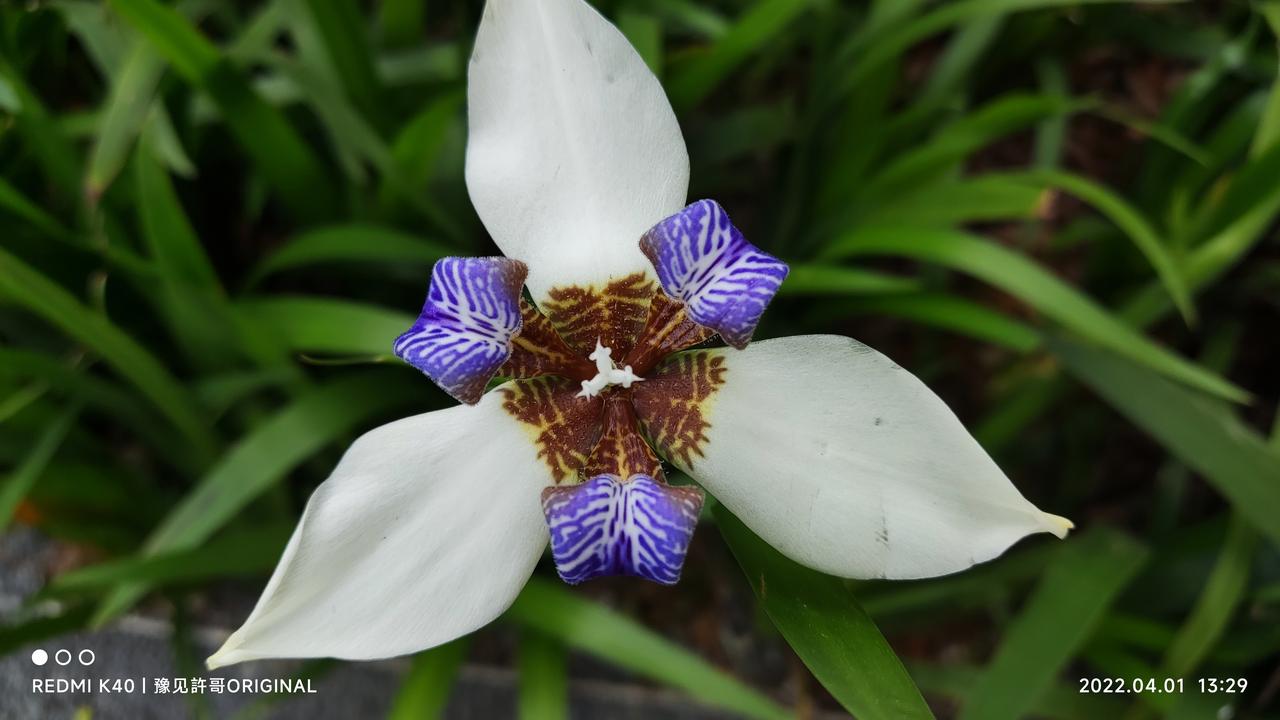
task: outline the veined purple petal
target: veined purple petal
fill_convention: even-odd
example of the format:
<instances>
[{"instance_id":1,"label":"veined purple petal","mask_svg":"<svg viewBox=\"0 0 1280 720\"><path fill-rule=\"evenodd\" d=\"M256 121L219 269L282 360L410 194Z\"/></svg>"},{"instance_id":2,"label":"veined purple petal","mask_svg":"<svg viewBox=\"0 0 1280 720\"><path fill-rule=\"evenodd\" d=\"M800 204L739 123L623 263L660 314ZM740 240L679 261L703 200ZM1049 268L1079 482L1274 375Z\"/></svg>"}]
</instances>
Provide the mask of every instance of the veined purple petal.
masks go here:
<instances>
[{"instance_id":1,"label":"veined purple petal","mask_svg":"<svg viewBox=\"0 0 1280 720\"><path fill-rule=\"evenodd\" d=\"M426 300L420 315L412 327L396 339L393 346L395 354L424 373L456 399L469 404L478 402L488 382L511 354L511 340L522 328L519 300L527 269L522 262L502 257L482 258L444 258L435 263Z\"/></svg>"},{"instance_id":2,"label":"veined purple petal","mask_svg":"<svg viewBox=\"0 0 1280 720\"><path fill-rule=\"evenodd\" d=\"M639 576L668 586L678 581L690 539L697 522L703 499L702 491L691 487L674 487L662 484L645 475L634 475L626 482L614 475L599 475L579 485L551 487L543 491L543 507L550 531L551 545L558 573L565 582L575 584L597 577L613 575Z\"/></svg>"},{"instance_id":3,"label":"veined purple petal","mask_svg":"<svg viewBox=\"0 0 1280 720\"><path fill-rule=\"evenodd\" d=\"M655 268L664 291L670 296L686 303L689 316L694 322L714 330L729 344L740 349L747 345L765 309L788 273L788 265L751 245L732 223L723 208L713 200L700 200L654 226L641 239L640 246Z\"/></svg>"}]
</instances>

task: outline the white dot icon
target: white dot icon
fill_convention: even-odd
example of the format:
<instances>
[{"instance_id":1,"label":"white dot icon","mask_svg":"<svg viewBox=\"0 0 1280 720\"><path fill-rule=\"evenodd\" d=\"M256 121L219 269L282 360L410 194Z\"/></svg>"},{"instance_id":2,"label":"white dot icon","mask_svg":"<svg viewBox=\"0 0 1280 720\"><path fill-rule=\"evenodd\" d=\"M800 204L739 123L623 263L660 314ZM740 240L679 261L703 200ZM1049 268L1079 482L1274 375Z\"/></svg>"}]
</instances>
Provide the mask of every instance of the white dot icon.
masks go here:
<instances>
[{"instance_id":1,"label":"white dot icon","mask_svg":"<svg viewBox=\"0 0 1280 720\"><path fill-rule=\"evenodd\" d=\"M48 660L48 655L46 651L42 649L37 649L32 652L31 657L33 663L38 666L42 666L46 664Z\"/></svg>"}]
</instances>

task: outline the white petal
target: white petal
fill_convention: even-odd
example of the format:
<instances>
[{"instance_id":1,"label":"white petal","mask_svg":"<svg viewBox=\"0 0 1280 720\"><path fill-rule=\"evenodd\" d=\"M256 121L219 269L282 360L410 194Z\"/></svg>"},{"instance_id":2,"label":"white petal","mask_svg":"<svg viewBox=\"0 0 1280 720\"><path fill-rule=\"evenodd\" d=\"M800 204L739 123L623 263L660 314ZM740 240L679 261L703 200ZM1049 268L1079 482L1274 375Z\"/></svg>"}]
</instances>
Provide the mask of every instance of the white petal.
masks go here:
<instances>
[{"instance_id":1,"label":"white petal","mask_svg":"<svg viewBox=\"0 0 1280 720\"><path fill-rule=\"evenodd\" d=\"M742 351L724 349L724 383L705 405L708 427L703 459L695 457L689 472L763 539L794 560L824 572L851 578L920 578L952 573L995 557L1028 533L1048 532L1064 537L1071 522L1040 511L1021 495L940 398L915 377L873 349L845 337L802 336L753 343Z\"/></svg>"},{"instance_id":2,"label":"white petal","mask_svg":"<svg viewBox=\"0 0 1280 720\"><path fill-rule=\"evenodd\" d=\"M643 232L684 206L689 173L688 158L678 123L659 83L622 34L582 0L488 0L479 28L468 74L469 133L466 162L466 184L479 215L503 252L529 265L527 284L538 302L551 286L603 284L609 279L652 270L637 246Z\"/></svg>"},{"instance_id":3,"label":"white petal","mask_svg":"<svg viewBox=\"0 0 1280 720\"><path fill-rule=\"evenodd\" d=\"M354 442L330 477L315 492L264 593L247 621L208 662L211 668L252 659L274 657L328 657L368 659L401 655L438 645L482 627L505 611L524 585L549 540L539 500L542 489L551 483L548 467L537 459L533 441L502 408L503 394L490 391L477 406L461 406L399 420L371 431Z\"/></svg>"}]
</instances>

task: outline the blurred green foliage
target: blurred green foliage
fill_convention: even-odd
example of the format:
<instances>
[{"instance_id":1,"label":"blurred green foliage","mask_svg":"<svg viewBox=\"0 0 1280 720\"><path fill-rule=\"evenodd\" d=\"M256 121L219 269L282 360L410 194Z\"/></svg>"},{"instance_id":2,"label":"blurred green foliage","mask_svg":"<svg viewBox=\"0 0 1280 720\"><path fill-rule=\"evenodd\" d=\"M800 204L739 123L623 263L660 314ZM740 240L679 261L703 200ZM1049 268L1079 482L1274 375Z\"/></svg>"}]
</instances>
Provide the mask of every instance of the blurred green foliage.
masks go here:
<instances>
[{"instance_id":1,"label":"blurred green foliage","mask_svg":"<svg viewBox=\"0 0 1280 720\"><path fill-rule=\"evenodd\" d=\"M956 408L1027 495L1086 529L1060 546L1036 540L961 576L902 583L845 583L790 564L726 514L716 516L770 619L836 701L863 717L916 717L959 708L961 717L1204 717L1229 704L1235 717L1263 717L1276 695L1280 630L1280 434L1266 436L1277 399L1280 181L1279 2L1133 3L1074 0L608 0L599 2L664 82L690 145L693 197L719 197L754 241L794 267L761 335L840 331L872 341L928 380ZM61 540L93 546L105 560L58 576L40 595L58 609L33 603L0 627L0 650L117 617L151 590L182 600L215 580L269 572L306 495L353 436L385 419L448 404L444 396L387 355L391 338L410 323L433 261L444 254L493 254L463 188L465 67L479 2L271 0L261 3L54 0L0 6L0 466L0 528L16 517ZM705 702L758 718L786 714L772 699L632 619L536 577L505 619L520 626L521 712L531 718L565 713L566 647L592 654ZM414 718L439 712L467 646L458 642L416 657L392 715ZM1186 677L1186 695L1080 695L1078 677ZM1205 698L1193 692L1196 677L1248 677L1246 694Z\"/></svg>"}]
</instances>

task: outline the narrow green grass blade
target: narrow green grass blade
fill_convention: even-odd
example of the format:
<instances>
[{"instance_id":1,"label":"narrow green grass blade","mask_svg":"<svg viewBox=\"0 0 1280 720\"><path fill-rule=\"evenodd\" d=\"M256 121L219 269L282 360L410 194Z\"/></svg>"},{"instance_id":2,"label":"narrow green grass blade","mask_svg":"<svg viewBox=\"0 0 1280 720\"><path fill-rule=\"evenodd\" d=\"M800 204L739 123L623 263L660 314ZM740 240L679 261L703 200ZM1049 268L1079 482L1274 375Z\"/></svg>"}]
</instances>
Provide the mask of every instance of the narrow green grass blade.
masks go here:
<instances>
[{"instance_id":1,"label":"narrow green grass blade","mask_svg":"<svg viewBox=\"0 0 1280 720\"><path fill-rule=\"evenodd\" d=\"M5 83L17 100L18 111L13 117L13 124L23 140L26 148L36 158L45 177L69 200L79 200L79 188L81 171L78 154L69 137L64 135L40 99L30 88L21 74L4 57L0 57L0 82Z\"/></svg>"},{"instance_id":2,"label":"narrow green grass blade","mask_svg":"<svg viewBox=\"0 0 1280 720\"><path fill-rule=\"evenodd\" d=\"M246 316L255 318L278 333L283 343L292 351L325 353L337 355L363 355L391 357L392 342L413 324L415 316L375 306L336 299L298 296L288 297L275 296L268 298L251 298L236 303L237 310Z\"/></svg>"},{"instance_id":3,"label":"narrow green grass blade","mask_svg":"<svg viewBox=\"0 0 1280 720\"><path fill-rule=\"evenodd\" d=\"M274 53L263 59L269 66L278 70L304 92L306 100L324 122L334 145L346 159L347 172L354 182L364 184L365 176L364 161L378 170L388 187L396 191L400 197L443 230L454 231L454 223L444 210L409 179L410 174L394 161L394 156L375 128L366 121L339 92L338 86L313 67L278 53Z\"/></svg>"},{"instance_id":4,"label":"narrow green grass blade","mask_svg":"<svg viewBox=\"0 0 1280 720\"><path fill-rule=\"evenodd\" d=\"M378 27L382 44L387 47L402 47L412 45L421 39L427 14L427 0L384 0L379 4Z\"/></svg>"},{"instance_id":5,"label":"narrow green grass blade","mask_svg":"<svg viewBox=\"0 0 1280 720\"><path fill-rule=\"evenodd\" d=\"M822 685L852 714L862 720L902 720L934 717L901 663L876 626L841 580L798 565L767 545L721 505L717 504L713 512L718 526L762 606L787 641Z\"/></svg>"},{"instance_id":6,"label":"narrow green grass blade","mask_svg":"<svg viewBox=\"0 0 1280 720\"><path fill-rule=\"evenodd\" d=\"M74 234L58 220L30 200L20 191L4 179L0 177L0 207L11 213L47 235L57 238L69 238Z\"/></svg>"},{"instance_id":7,"label":"narrow green grass blade","mask_svg":"<svg viewBox=\"0 0 1280 720\"><path fill-rule=\"evenodd\" d=\"M43 353L13 348L0 348L0 378L32 379L48 387L51 393L82 403L88 411L100 412L128 430L145 443L174 468L184 473L198 473L200 468L171 426L137 395L127 391L113 383L88 372L86 368Z\"/></svg>"},{"instance_id":8,"label":"narrow green grass blade","mask_svg":"<svg viewBox=\"0 0 1280 720\"><path fill-rule=\"evenodd\" d=\"M153 108L153 99L165 68L164 61L146 41L136 41L132 46L123 64L112 78L110 92L103 111L90 155L89 165L85 181L86 191L91 198L99 198L123 167Z\"/></svg>"},{"instance_id":9,"label":"narrow green grass blade","mask_svg":"<svg viewBox=\"0 0 1280 720\"><path fill-rule=\"evenodd\" d=\"M942 293L910 293L871 297L831 303L820 312L825 317L846 316L850 314L894 316L946 330L1005 347L1020 353L1029 353L1041 345L1041 336L1036 330L1017 320L964 299Z\"/></svg>"},{"instance_id":10,"label":"narrow green grass blade","mask_svg":"<svg viewBox=\"0 0 1280 720\"><path fill-rule=\"evenodd\" d=\"M672 103L677 109L686 109L697 105L744 60L787 29L794 19L811 7L811 0L757 0L714 44L708 52L674 74L666 88Z\"/></svg>"},{"instance_id":11,"label":"narrow green grass blade","mask_svg":"<svg viewBox=\"0 0 1280 720\"><path fill-rule=\"evenodd\" d=\"M147 556L136 556L95 564L58 575L41 591L42 595L53 597L105 591L121 583L143 583L153 587L182 583L193 583L228 577L253 576L267 573L274 568L293 530L292 526L276 525L250 527L215 538L205 545L191 550Z\"/></svg>"},{"instance_id":12,"label":"narrow green grass blade","mask_svg":"<svg viewBox=\"0 0 1280 720\"><path fill-rule=\"evenodd\" d=\"M1055 7L1100 3L1122 2L1124 0L959 0L938 7L930 12L879 36L868 47L851 72L842 76L836 92L842 94L857 86L866 77L881 70L883 65L891 61L919 41L973 18ZM1178 2L1181 0L1154 0L1154 2Z\"/></svg>"},{"instance_id":13,"label":"narrow green grass blade","mask_svg":"<svg viewBox=\"0 0 1280 720\"><path fill-rule=\"evenodd\" d=\"M168 325L170 330L195 367L203 369L231 366L237 358L238 341L236 323L214 270L180 203L166 171L145 142L140 147L134 161L137 204L145 241L160 274L157 309Z\"/></svg>"},{"instance_id":14,"label":"narrow green grass blade","mask_svg":"<svg viewBox=\"0 0 1280 720\"><path fill-rule=\"evenodd\" d=\"M1280 505L1280 451L1268 446L1267 441L1236 418L1230 408L1151 373L1122 358L1083 343L1057 338L1049 344L1068 372L1086 384L1133 423L1155 439L1173 456L1203 476L1232 503L1238 512L1271 538L1280 540L1280 516L1272 510Z\"/></svg>"},{"instance_id":15,"label":"narrow green grass blade","mask_svg":"<svg viewBox=\"0 0 1280 720\"><path fill-rule=\"evenodd\" d=\"M364 224L348 224L315 229L300 235L258 264L251 274L249 282L254 285L269 274L320 264L342 264L358 262L429 267L437 260L450 254L450 249L437 243L386 227Z\"/></svg>"},{"instance_id":16,"label":"narrow green grass blade","mask_svg":"<svg viewBox=\"0 0 1280 720\"><path fill-rule=\"evenodd\" d=\"M1005 19L1001 14L991 14L977 17L958 28L951 37L943 54L939 57L924 86L916 99L911 112L918 112L920 108L935 108L943 105L952 98L971 75L977 63L981 61L999 34Z\"/></svg>"},{"instance_id":17,"label":"narrow green grass blade","mask_svg":"<svg viewBox=\"0 0 1280 720\"><path fill-rule=\"evenodd\" d=\"M920 184L952 170L973 152L1016 131L1029 127L1048 118L1070 114L1089 107L1092 101L1056 96L1009 94L996 99L939 131L936 135L913 149L904 152L874 176L860 192L860 196L882 201L890 199L900 192L909 191Z\"/></svg>"},{"instance_id":18,"label":"narrow green grass blade","mask_svg":"<svg viewBox=\"0 0 1280 720\"><path fill-rule=\"evenodd\" d=\"M153 0L111 0L110 5L122 18L141 33L187 82L207 93L215 102L228 126L267 180L293 212L306 221L333 215L337 207L337 198L324 166L280 112L262 99L248 82L243 74L188 22L173 10Z\"/></svg>"},{"instance_id":19,"label":"narrow green grass blade","mask_svg":"<svg viewBox=\"0 0 1280 720\"><path fill-rule=\"evenodd\" d=\"M623 615L577 595L559 583L535 577L529 582L505 616L509 620L576 649L598 657L644 677L685 691L694 699L751 718L779 719L790 717L788 712L757 692L690 652Z\"/></svg>"},{"instance_id":20,"label":"narrow green grass blade","mask_svg":"<svg viewBox=\"0 0 1280 720\"><path fill-rule=\"evenodd\" d=\"M469 637L464 637L415 655L409 672L403 681L390 711L386 720L420 720L442 717L459 671L465 659L469 645Z\"/></svg>"},{"instance_id":21,"label":"narrow green grass blade","mask_svg":"<svg viewBox=\"0 0 1280 720\"><path fill-rule=\"evenodd\" d=\"M617 18L617 26L654 74L660 81L663 76L663 28L661 22L650 14L632 11L622 11Z\"/></svg>"},{"instance_id":22,"label":"narrow green grass blade","mask_svg":"<svg viewBox=\"0 0 1280 720\"><path fill-rule=\"evenodd\" d=\"M308 458L331 443L397 407L403 407L416 396L388 384L382 373L364 373L345 376L308 391L252 430L229 449L189 493L154 530L142 550L144 556L188 550L199 546L247 505ZM94 622L99 626L128 609L148 589L145 583L130 583L119 586L98 606Z\"/></svg>"},{"instance_id":23,"label":"narrow green grass blade","mask_svg":"<svg viewBox=\"0 0 1280 720\"><path fill-rule=\"evenodd\" d=\"M1247 400L1248 394L1217 375L1157 345L1117 319L1090 299L1025 257L987 240L963 233L943 230L894 227L861 228L837 240L823 253L830 258L867 254L889 254L940 264L975 276L1008 292L1047 316L1091 339L1166 375L1213 394L1236 401Z\"/></svg>"},{"instance_id":24,"label":"narrow green grass blade","mask_svg":"<svg viewBox=\"0 0 1280 720\"><path fill-rule=\"evenodd\" d=\"M793 264L780 290L783 295L854 295L909 292L920 288L917 279L870 271L830 265L810 264Z\"/></svg>"},{"instance_id":25,"label":"narrow green grass blade","mask_svg":"<svg viewBox=\"0 0 1280 720\"><path fill-rule=\"evenodd\" d=\"M1175 259L1154 228L1137 208L1106 187L1081 176L1068 172L1048 170L1032 173L1031 177L1057 187L1091 205L1109 219L1129 237L1150 263L1184 318L1189 323L1194 323L1195 313L1187 283Z\"/></svg>"},{"instance_id":26,"label":"narrow green grass blade","mask_svg":"<svg viewBox=\"0 0 1280 720\"><path fill-rule=\"evenodd\" d=\"M221 287L215 271L182 207L166 172L144 145L135 160L136 182L139 212L144 238L165 282L177 287L205 293L221 293Z\"/></svg>"},{"instance_id":27,"label":"narrow green grass blade","mask_svg":"<svg viewBox=\"0 0 1280 720\"><path fill-rule=\"evenodd\" d=\"M554 720L568 718L568 672L565 648L559 643L533 630L521 631L518 650L518 668L519 676L517 714L521 720Z\"/></svg>"},{"instance_id":28,"label":"narrow green grass blade","mask_svg":"<svg viewBox=\"0 0 1280 720\"><path fill-rule=\"evenodd\" d=\"M869 208L855 219L860 225L906 225L948 227L973 222L985 222L1033 218L1045 199L1045 188L1036 186L1024 173L989 173L959 180L926 185L918 189L909 189Z\"/></svg>"},{"instance_id":29,"label":"narrow green grass blade","mask_svg":"<svg viewBox=\"0 0 1280 720\"><path fill-rule=\"evenodd\" d=\"M1083 646L1120 592L1143 565L1148 551L1142 546L1122 533L1099 528L1069 540L1061 549L1021 613L1008 629L994 659L977 681L959 716L962 720L1023 717L1029 713L1040 697L1052 687L1059 672Z\"/></svg>"},{"instance_id":30,"label":"narrow green grass blade","mask_svg":"<svg viewBox=\"0 0 1280 720\"><path fill-rule=\"evenodd\" d=\"M1120 717L1124 711L1124 703L1104 695L1083 694L1075 687L1057 683L1046 690L1031 707L1030 716L1055 720L1096 720ZM912 676L926 694L943 696L962 705L981 677L982 670L973 666L948 664L930 664L910 661L907 666Z\"/></svg>"},{"instance_id":31,"label":"narrow green grass blade","mask_svg":"<svg viewBox=\"0 0 1280 720\"><path fill-rule=\"evenodd\" d=\"M366 24L357 5L351 0L305 0L305 4L315 24L331 64L342 84L345 92L365 116L376 121L383 114L380 101L381 83L376 71L371 50L366 37Z\"/></svg>"},{"instance_id":32,"label":"narrow green grass blade","mask_svg":"<svg viewBox=\"0 0 1280 720\"><path fill-rule=\"evenodd\" d=\"M1258 540L1258 533L1237 514L1233 513L1220 554L1192 610L1165 651L1158 676L1184 678L1194 682L1192 676L1221 638L1244 598ZM1177 696L1156 694L1141 696L1147 704L1168 711L1176 704ZM1133 720L1151 717L1150 709L1135 705L1135 710L1128 717Z\"/></svg>"},{"instance_id":33,"label":"narrow green grass blade","mask_svg":"<svg viewBox=\"0 0 1280 720\"><path fill-rule=\"evenodd\" d=\"M101 357L121 375L130 381L165 415L170 419L190 444L189 452L196 458L206 461L213 456L216 440L187 390L144 348L104 317L76 300L72 295L12 255L0 248L0 292L57 327Z\"/></svg>"},{"instance_id":34,"label":"narrow green grass blade","mask_svg":"<svg viewBox=\"0 0 1280 720\"><path fill-rule=\"evenodd\" d=\"M0 484L0 533L4 532L13 517L15 510L41 476L73 425L80 412L80 406L76 404L65 410L39 435L24 459Z\"/></svg>"}]
</instances>

